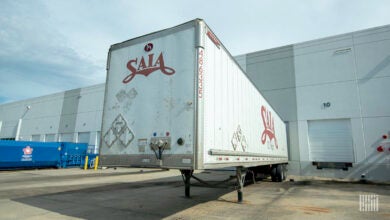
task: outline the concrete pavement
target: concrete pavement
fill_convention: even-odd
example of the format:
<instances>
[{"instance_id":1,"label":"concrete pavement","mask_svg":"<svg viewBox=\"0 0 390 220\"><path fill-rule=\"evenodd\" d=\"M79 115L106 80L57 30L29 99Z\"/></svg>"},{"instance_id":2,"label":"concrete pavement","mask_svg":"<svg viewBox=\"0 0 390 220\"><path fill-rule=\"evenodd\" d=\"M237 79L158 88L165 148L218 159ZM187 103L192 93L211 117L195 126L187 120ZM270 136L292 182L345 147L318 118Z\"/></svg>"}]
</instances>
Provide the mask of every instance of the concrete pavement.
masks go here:
<instances>
[{"instance_id":1,"label":"concrete pavement","mask_svg":"<svg viewBox=\"0 0 390 220\"><path fill-rule=\"evenodd\" d=\"M267 180L249 185L244 188L244 200L243 204L237 204L236 191L232 188L218 188L192 187L190 199L184 197L184 188L179 171L175 170L166 171L157 169L118 168L97 171L73 169L13 171L0 171L0 219L173 219L333 219L390 219L390 185L382 184L365 184L313 179L308 180L304 178L295 177L293 182L274 183ZM378 195L379 211L365 212L359 211L359 195ZM207 180L222 180L235 173L228 171L207 171L196 175Z\"/></svg>"}]
</instances>

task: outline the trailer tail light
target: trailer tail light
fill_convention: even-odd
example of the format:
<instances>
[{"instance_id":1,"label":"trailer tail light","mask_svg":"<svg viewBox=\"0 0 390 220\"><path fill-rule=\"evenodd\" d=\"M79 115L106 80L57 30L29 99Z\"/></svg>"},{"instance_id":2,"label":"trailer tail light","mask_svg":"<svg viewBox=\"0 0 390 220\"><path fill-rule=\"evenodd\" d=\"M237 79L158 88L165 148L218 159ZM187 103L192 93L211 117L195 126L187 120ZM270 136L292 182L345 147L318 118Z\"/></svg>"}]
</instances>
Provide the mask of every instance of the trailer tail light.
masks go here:
<instances>
[{"instance_id":1,"label":"trailer tail light","mask_svg":"<svg viewBox=\"0 0 390 220\"><path fill-rule=\"evenodd\" d=\"M382 136L383 139L387 139L388 137L386 134Z\"/></svg>"},{"instance_id":2,"label":"trailer tail light","mask_svg":"<svg viewBox=\"0 0 390 220\"><path fill-rule=\"evenodd\" d=\"M385 149L381 146L378 146L377 149L378 152L383 152L384 150Z\"/></svg>"}]
</instances>

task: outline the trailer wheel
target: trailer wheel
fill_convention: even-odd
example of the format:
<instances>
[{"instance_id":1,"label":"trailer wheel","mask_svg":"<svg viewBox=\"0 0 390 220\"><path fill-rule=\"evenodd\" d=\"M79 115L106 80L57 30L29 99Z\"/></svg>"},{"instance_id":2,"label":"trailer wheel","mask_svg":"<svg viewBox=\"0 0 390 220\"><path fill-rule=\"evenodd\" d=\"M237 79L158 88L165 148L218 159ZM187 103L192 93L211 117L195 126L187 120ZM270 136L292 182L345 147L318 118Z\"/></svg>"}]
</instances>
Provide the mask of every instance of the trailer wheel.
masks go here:
<instances>
[{"instance_id":1,"label":"trailer wheel","mask_svg":"<svg viewBox=\"0 0 390 220\"><path fill-rule=\"evenodd\" d=\"M286 180L287 174L287 170L285 165L282 166L283 170L283 178L284 176L283 180Z\"/></svg>"},{"instance_id":2,"label":"trailer wheel","mask_svg":"<svg viewBox=\"0 0 390 220\"><path fill-rule=\"evenodd\" d=\"M278 164L276 168L276 178L278 182L281 182L285 179L284 174L284 170L282 165L280 164Z\"/></svg>"},{"instance_id":3,"label":"trailer wheel","mask_svg":"<svg viewBox=\"0 0 390 220\"><path fill-rule=\"evenodd\" d=\"M271 174L271 178L272 182L276 182L277 180L277 167L273 166L271 169L271 173L269 174Z\"/></svg>"}]
</instances>

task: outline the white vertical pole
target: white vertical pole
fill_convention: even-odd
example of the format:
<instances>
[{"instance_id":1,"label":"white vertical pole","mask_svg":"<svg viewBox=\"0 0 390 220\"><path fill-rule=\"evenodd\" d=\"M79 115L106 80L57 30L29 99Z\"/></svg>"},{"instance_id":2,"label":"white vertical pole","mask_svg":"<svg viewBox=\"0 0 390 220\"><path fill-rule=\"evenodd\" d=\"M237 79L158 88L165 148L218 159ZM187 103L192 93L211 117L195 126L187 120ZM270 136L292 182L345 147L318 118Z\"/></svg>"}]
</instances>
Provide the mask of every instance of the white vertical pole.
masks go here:
<instances>
[{"instance_id":1,"label":"white vertical pole","mask_svg":"<svg viewBox=\"0 0 390 220\"><path fill-rule=\"evenodd\" d=\"M100 137L100 133L101 132L97 131L95 133L95 141L94 154L95 154L99 153Z\"/></svg>"},{"instance_id":2,"label":"white vertical pole","mask_svg":"<svg viewBox=\"0 0 390 220\"><path fill-rule=\"evenodd\" d=\"M16 133L15 138L16 142L17 141L19 140L20 132L22 124L22 119L20 118L18 122Z\"/></svg>"},{"instance_id":3,"label":"white vertical pole","mask_svg":"<svg viewBox=\"0 0 390 220\"><path fill-rule=\"evenodd\" d=\"M2 125L2 121L0 121L0 135L1 133Z\"/></svg>"}]
</instances>

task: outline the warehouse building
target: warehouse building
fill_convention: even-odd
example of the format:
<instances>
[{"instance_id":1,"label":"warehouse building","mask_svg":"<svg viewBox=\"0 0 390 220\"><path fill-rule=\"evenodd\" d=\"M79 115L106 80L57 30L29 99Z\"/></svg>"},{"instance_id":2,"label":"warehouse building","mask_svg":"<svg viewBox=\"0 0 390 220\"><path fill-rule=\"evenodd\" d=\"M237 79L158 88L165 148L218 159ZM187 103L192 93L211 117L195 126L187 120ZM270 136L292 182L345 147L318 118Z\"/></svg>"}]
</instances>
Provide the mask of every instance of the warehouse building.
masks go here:
<instances>
[{"instance_id":1,"label":"warehouse building","mask_svg":"<svg viewBox=\"0 0 390 220\"><path fill-rule=\"evenodd\" d=\"M355 32L237 56L236 58L249 77L286 123L289 136L289 174L345 178L390 181L390 145L389 140L390 128L390 39L390 25ZM105 84L93 86L22 101L0 105L0 139L44 141L61 141L88 142L92 151L98 152Z\"/></svg>"},{"instance_id":2,"label":"warehouse building","mask_svg":"<svg viewBox=\"0 0 390 220\"><path fill-rule=\"evenodd\" d=\"M237 59L257 87L284 120L288 123L289 141L289 173L340 178L363 178L378 180L390 180L390 146L389 142L390 124L390 25L326 38L238 56ZM322 167L332 167L348 169L347 171L340 169L326 169L318 170ZM318 163L320 162L338 162L336 163Z\"/></svg>"},{"instance_id":3,"label":"warehouse building","mask_svg":"<svg viewBox=\"0 0 390 220\"><path fill-rule=\"evenodd\" d=\"M89 143L89 151L97 153L100 140L100 135L104 95L104 84L97 85L84 88L71 90L63 92L26 100L10 103L0 105L0 139L9 140L42 141L46 142L57 141L70 142Z\"/></svg>"}]
</instances>

